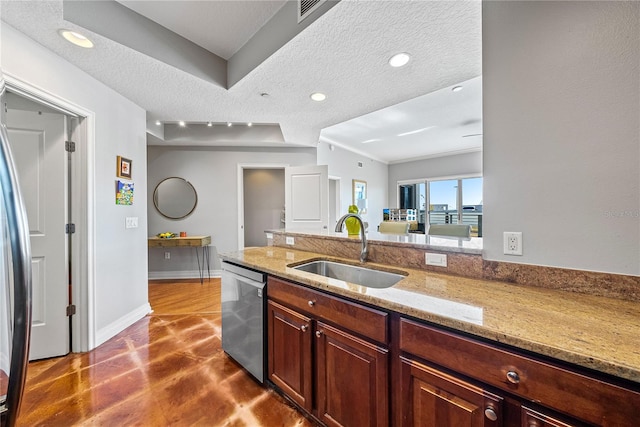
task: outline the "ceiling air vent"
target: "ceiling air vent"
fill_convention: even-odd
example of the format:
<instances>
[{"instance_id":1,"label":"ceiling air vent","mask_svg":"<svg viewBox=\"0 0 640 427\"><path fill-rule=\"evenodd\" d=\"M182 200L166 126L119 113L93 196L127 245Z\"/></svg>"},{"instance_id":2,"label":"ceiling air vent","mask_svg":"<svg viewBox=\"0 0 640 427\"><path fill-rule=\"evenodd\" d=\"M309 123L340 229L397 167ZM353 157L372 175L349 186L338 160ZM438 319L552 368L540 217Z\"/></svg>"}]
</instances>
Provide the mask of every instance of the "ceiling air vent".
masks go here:
<instances>
[{"instance_id":1,"label":"ceiling air vent","mask_svg":"<svg viewBox=\"0 0 640 427\"><path fill-rule=\"evenodd\" d=\"M298 0L298 24L307 17L323 3L327 0Z\"/></svg>"}]
</instances>

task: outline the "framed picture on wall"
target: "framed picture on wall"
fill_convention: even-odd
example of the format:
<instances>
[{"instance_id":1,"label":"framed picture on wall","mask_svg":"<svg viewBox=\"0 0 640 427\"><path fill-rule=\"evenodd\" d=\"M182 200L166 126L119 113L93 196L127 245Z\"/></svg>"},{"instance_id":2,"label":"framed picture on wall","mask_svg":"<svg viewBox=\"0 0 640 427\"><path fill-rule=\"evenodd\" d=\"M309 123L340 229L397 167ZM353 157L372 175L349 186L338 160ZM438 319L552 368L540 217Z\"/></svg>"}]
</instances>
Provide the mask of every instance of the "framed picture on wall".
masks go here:
<instances>
[{"instance_id":1,"label":"framed picture on wall","mask_svg":"<svg viewBox=\"0 0 640 427\"><path fill-rule=\"evenodd\" d=\"M117 156L117 177L131 179L132 175L132 160L119 156Z\"/></svg>"},{"instance_id":2,"label":"framed picture on wall","mask_svg":"<svg viewBox=\"0 0 640 427\"><path fill-rule=\"evenodd\" d=\"M134 182L124 182L117 180L116 183L116 205L133 205L134 193Z\"/></svg>"}]
</instances>

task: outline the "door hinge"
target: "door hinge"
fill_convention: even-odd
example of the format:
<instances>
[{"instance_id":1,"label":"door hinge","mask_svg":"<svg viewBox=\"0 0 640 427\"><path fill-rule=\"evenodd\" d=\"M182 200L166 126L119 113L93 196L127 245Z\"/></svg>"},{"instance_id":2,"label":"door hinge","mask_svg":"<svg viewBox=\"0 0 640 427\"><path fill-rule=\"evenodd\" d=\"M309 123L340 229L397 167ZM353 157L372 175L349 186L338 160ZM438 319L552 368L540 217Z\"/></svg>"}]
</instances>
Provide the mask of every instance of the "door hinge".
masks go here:
<instances>
[{"instance_id":1,"label":"door hinge","mask_svg":"<svg viewBox=\"0 0 640 427\"><path fill-rule=\"evenodd\" d=\"M76 146L75 142L71 141L65 141L65 150L68 152L75 152L76 148Z\"/></svg>"},{"instance_id":2,"label":"door hinge","mask_svg":"<svg viewBox=\"0 0 640 427\"><path fill-rule=\"evenodd\" d=\"M75 224L71 223L70 224L66 224L66 229L65 227L66 233L67 234L71 234L75 233Z\"/></svg>"},{"instance_id":3,"label":"door hinge","mask_svg":"<svg viewBox=\"0 0 640 427\"><path fill-rule=\"evenodd\" d=\"M72 304L71 304L67 306L66 310L66 314L68 317L76 314L76 306Z\"/></svg>"}]
</instances>

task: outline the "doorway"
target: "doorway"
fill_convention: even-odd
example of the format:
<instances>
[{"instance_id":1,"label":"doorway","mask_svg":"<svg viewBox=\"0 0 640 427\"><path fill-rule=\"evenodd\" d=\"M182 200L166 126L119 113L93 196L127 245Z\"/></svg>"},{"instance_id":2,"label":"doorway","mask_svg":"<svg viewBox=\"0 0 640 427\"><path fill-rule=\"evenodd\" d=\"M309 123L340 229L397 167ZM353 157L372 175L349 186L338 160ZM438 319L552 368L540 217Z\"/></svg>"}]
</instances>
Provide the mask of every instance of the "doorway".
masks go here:
<instances>
[{"instance_id":1,"label":"doorway","mask_svg":"<svg viewBox=\"0 0 640 427\"><path fill-rule=\"evenodd\" d=\"M69 174L71 158L67 153L65 144L71 125L71 117L53 109L12 93L8 92L5 99L5 123L28 218L31 248L32 282L32 314L30 360L40 359L64 355L70 352L70 331L67 308L70 304L69 248L65 227L68 222L71 199L69 189Z\"/></svg>"},{"instance_id":2,"label":"doorway","mask_svg":"<svg viewBox=\"0 0 640 427\"><path fill-rule=\"evenodd\" d=\"M93 275L94 269L92 241L94 237L91 202L94 196L88 184L90 168L95 140L93 131L95 120L94 113L59 97L9 75L4 75L8 95L10 93L17 105L16 109L25 108L22 103L32 103L36 112L48 113L64 117L63 146L68 141L75 141L75 149L73 153L64 152L63 183L55 182L62 187L62 192L45 195L44 200L56 195L64 201L62 223L53 227L64 235L63 268L66 278L61 281L60 287L64 324L60 329L64 329L68 338L64 341L65 353L87 351L95 347L94 301L91 297L95 286ZM66 224L75 224L75 233L66 234ZM67 307L76 309L74 316L67 316ZM38 147L42 151L43 143L31 143L31 148ZM49 278L41 272L36 273L48 282ZM37 345L34 333L32 339L32 348ZM32 138L32 142L38 139L33 134L25 136ZM71 156L75 159L70 163L67 156ZM29 216L30 227L33 232L32 221ZM42 312L43 307L34 307ZM34 294L33 305L37 305ZM35 358L47 357L39 355ZM71 194L74 199L71 204ZM69 307L70 301L73 307ZM72 276L74 281L70 282Z\"/></svg>"},{"instance_id":3,"label":"doorway","mask_svg":"<svg viewBox=\"0 0 640 427\"><path fill-rule=\"evenodd\" d=\"M237 177L238 231L238 250L253 246L263 246L267 244L264 230L284 228L284 219L285 192L284 171L288 164L238 164ZM251 184L245 184L245 177L249 180Z\"/></svg>"},{"instance_id":4,"label":"doorway","mask_svg":"<svg viewBox=\"0 0 640 427\"><path fill-rule=\"evenodd\" d=\"M243 173L244 221L244 247L266 246L267 242L265 235L265 230L278 229L284 226L285 185L284 169L252 169L244 168Z\"/></svg>"}]
</instances>

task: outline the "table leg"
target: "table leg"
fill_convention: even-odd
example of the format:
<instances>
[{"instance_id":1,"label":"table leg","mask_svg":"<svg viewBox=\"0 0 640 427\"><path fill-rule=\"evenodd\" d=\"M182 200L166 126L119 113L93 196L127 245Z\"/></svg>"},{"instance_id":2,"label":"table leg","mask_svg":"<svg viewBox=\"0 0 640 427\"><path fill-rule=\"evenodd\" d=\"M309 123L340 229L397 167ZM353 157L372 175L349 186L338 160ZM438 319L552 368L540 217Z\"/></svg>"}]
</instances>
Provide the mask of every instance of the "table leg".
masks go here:
<instances>
[{"instance_id":1,"label":"table leg","mask_svg":"<svg viewBox=\"0 0 640 427\"><path fill-rule=\"evenodd\" d=\"M207 275L207 276L210 282L210 250L209 246L204 246L203 249L203 258L205 255L206 252Z\"/></svg>"},{"instance_id":2,"label":"table leg","mask_svg":"<svg viewBox=\"0 0 640 427\"><path fill-rule=\"evenodd\" d=\"M200 279L201 284L203 284L204 276L204 253L203 251L203 256L202 265L201 265L197 247L194 247L194 248L196 255ZM203 246L203 250L204 252L204 248Z\"/></svg>"}]
</instances>

